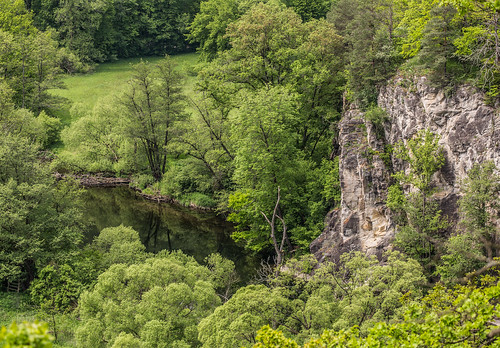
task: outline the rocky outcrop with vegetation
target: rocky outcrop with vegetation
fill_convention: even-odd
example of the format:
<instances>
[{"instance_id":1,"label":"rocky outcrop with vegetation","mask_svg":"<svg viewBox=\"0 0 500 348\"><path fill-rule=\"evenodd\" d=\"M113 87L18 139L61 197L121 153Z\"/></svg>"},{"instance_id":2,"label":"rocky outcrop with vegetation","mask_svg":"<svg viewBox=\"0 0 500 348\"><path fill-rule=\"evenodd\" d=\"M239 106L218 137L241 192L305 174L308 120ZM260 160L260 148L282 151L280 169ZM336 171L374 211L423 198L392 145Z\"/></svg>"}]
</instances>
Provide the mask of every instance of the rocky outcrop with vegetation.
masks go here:
<instances>
[{"instance_id":1,"label":"rocky outcrop with vegetation","mask_svg":"<svg viewBox=\"0 0 500 348\"><path fill-rule=\"evenodd\" d=\"M355 109L345 113L339 127L340 161L340 176L342 195L340 208L331 211L326 218L326 229L311 245L311 250L319 260L330 259L336 260L344 251L361 250L369 254L379 255L390 246L397 228L386 205L387 191L392 179L390 174L405 169L403 162L391 155L393 146L399 142L407 142L421 129L428 129L439 136L439 143L443 150L445 161L443 166L433 177L433 184L437 189L434 196L440 200L440 208L451 224L447 231L453 231L458 218L457 201L460 195L460 184L474 164L492 160L500 168L500 115L497 105L488 105L483 94L466 85L448 93L442 90L430 87L425 77L409 79L397 76L379 93L378 104L386 113L386 118L371 119Z\"/></svg>"}]
</instances>

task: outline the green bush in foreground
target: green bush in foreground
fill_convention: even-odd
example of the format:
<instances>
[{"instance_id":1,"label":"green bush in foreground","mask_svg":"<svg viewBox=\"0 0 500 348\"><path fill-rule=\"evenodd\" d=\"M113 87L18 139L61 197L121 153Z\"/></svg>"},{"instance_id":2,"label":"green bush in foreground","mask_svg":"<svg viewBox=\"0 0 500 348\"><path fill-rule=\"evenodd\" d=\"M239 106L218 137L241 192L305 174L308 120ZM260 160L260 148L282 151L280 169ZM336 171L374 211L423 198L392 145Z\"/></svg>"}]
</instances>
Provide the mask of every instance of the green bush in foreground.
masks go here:
<instances>
[{"instance_id":1,"label":"green bush in foreground","mask_svg":"<svg viewBox=\"0 0 500 348\"><path fill-rule=\"evenodd\" d=\"M206 267L200 265L191 257L178 252L167 253L163 252L154 257L133 265L115 264L99 276L98 282L91 291L84 292L80 297L79 306L82 325L76 332L77 346L84 348L93 347L192 347L199 346L197 325L200 319L209 315L221 302L214 289L218 285L214 283L211 271Z\"/></svg>"},{"instance_id":2,"label":"green bush in foreground","mask_svg":"<svg viewBox=\"0 0 500 348\"><path fill-rule=\"evenodd\" d=\"M13 323L8 328L4 326L0 328L0 347L5 348L25 347L46 348L52 347L53 338L48 333L48 328L47 324L42 324L37 322L33 323L24 322L20 324Z\"/></svg>"},{"instance_id":3,"label":"green bush in foreground","mask_svg":"<svg viewBox=\"0 0 500 348\"><path fill-rule=\"evenodd\" d=\"M366 336L361 336L357 326L336 332L327 330L318 338L311 339L303 348L330 347L368 348L383 347L429 347L500 347L500 331L496 320L500 313L497 303L500 295L500 284L491 276L483 278L482 288L470 285L447 289L440 285L436 286L423 300L412 304L408 308L403 321L393 324L382 322L373 327ZM272 330L269 326L265 326L258 333L256 337L257 343L253 348L274 347L300 347L295 341L288 338L280 331Z\"/></svg>"}]
</instances>

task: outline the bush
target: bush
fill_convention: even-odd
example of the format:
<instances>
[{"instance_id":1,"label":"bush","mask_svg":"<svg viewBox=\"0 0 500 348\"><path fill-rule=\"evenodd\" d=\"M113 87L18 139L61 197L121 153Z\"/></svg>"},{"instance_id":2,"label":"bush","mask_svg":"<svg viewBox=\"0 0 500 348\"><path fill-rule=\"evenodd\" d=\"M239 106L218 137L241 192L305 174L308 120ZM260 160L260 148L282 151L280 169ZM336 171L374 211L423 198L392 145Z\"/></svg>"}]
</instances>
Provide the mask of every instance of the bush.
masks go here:
<instances>
[{"instance_id":1,"label":"bush","mask_svg":"<svg viewBox=\"0 0 500 348\"><path fill-rule=\"evenodd\" d=\"M387 112L381 108L377 106L372 106L366 111L363 117L367 121L371 122L373 125L376 133L377 139L384 139L384 125L389 119Z\"/></svg>"},{"instance_id":2,"label":"bush","mask_svg":"<svg viewBox=\"0 0 500 348\"><path fill-rule=\"evenodd\" d=\"M152 185L155 181L152 175L148 174L140 174L138 175L133 177L131 182L130 185L133 189L134 188L142 190L146 189L149 185Z\"/></svg>"},{"instance_id":3,"label":"bush","mask_svg":"<svg viewBox=\"0 0 500 348\"><path fill-rule=\"evenodd\" d=\"M8 327L0 327L0 347L10 347L14 348L19 347L50 348L52 345L53 337L48 334L48 328L47 324L41 324L37 322L33 323L24 322L21 324L17 324L14 322Z\"/></svg>"},{"instance_id":4,"label":"bush","mask_svg":"<svg viewBox=\"0 0 500 348\"><path fill-rule=\"evenodd\" d=\"M42 129L44 130L45 136L43 140L42 146L45 147L49 146L53 144L59 140L59 133L61 129L61 120L58 118L48 116L43 110L38 116L37 119Z\"/></svg>"},{"instance_id":5,"label":"bush","mask_svg":"<svg viewBox=\"0 0 500 348\"><path fill-rule=\"evenodd\" d=\"M200 193L206 196L212 194L212 179L210 174L204 166L194 159L189 158L187 159L181 160L174 165L170 167L168 171L164 175L160 187L161 193L172 196L179 199L182 197L192 193Z\"/></svg>"},{"instance_id":6,"label":"bush","mask_svg":"<svg viewBox=\"0 0 500 348\"><path fill-rule=\"evenodd\" d=\"M217 205L216 204L215 200L208 196L204 194L194 192L196 193L191 193L181 196L179 200L183 204L187 206L192 206L209 208L213 208Z\"/></svg>"}]
</instances>

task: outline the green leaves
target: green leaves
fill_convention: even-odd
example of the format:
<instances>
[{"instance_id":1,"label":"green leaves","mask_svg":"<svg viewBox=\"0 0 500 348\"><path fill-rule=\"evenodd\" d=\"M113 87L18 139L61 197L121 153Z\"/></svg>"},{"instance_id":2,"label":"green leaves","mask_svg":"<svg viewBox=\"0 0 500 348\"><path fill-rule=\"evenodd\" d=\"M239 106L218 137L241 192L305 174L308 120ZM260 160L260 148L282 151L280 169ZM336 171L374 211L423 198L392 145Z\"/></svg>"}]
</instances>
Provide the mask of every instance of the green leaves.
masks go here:
<instances>
[{"instance_id":1,"label":"green leaves","mask_svg":"<svg viewBox=\"0 0 500 348\"><path fill-rule=\"evenodd\" d=\"M123 264L114 265L101 275L93 290L82 294L80 301L80 312L84 325L77 330L77 343L82 347L119 346L121 341L149 346L160 342L167 346L184 345L199 346L196 327L200 319L209 315L220 302L215 292L210 272L207 268L199 265L194 259L179 252L161 254L144 262L127 266Z\"/></svg>"},{"instance_id":2,"label":"green leaves","mask_svg":"<svg viewBox=\"0 0 500 348\"><path fill-rule=\"evenodd\" d=\"M120 263L129 265L143 261L146 257L145 247L140 240L137 232L131 228L120 225L121 226L107 228L103 229L93 242L92 247L98 251L102 256L101 262L101 266L104 270L112 265Z\"/></svg>"},{"instance_id":3,"label":"green leaves","mask_svg":"<svg viewBox=\"0 0 500 348\"><path fill-rule=\"evenodd\" d=\"M79 295L83 290L83 285L79 282L73 269L67 264L55 267L51 265L46 266L38 272L38 278L31 284L30 289L31 297L34 302L39 305L44 314L53 315L56 313L66 313L76 308Z\"/></svg>"},{"instance_id":4,"label":"green leaves","mask_svg":"<svg viewBox=\"0 0 500 348\"><path fill-rule=\"evenodd\" d=\"M415 56L419 51L421 47L421 42L425 27L431 16L431 9L438 5L438 1L434 0L416 1L401 1L402 5L404 9L402 18L399 24L398 29L403 31L405 34L402 38L401 49L402 47L402 53L406 58Z\"/></svg>"},{"instance_id":5,"label":"green leaves","mask_svg":"<svg viewBox=\"0 0 500 348\"><path fill-rule=\"evenodd\" d=\"M424 1L397 1L401 8L402 17L398 27L401 34L401 44L402 52L405 57L417 56L424 67L430 69L424 72L433 80L441 85L457 79L462 80L466 77L473 77L478 87L485 88L492 97L497 96L499 65L499 56L498 43L494 40L498 35L498 18L499 9L497 0L478 1L462 0L447 0L441 2L434 0ZM468 63L480 71L477 72L467 71L449 63L460 59L460 64Z\"/></svg>"},{"instance_id":6,"label":"green leaves","mask_svg":"<svg viewBox=\"0 0 500 348\"><path fill-rule=\"evenodd\" d=\"M21 0L0 0L0 30L8 32L15 34L26 34L36 32L36 28L33 26L32 15L29 11L25 9L24 2Z\"/></svg>"},{"instance_id":7,"label":"green leaves","mask_svg":"<svg viewBox=\"0 0 500 348\"><path fill-rule=\"evenodd\" d=\"M160 180L167 169L167 155L172 151L172 144L180 135L179 121L185 119L185 97L182 93L183 77L176 68L174 63L168 56L155 65L144 62L137 64L127 88L118 99L102 101L90 112L83 110L81 105L75 104L70 111L79 119L61 133L68 150L62 153L59 165L74 167L78 171L107 171L128 173L143 170L147 168L156 181Z\"/></svg>"},{"instance_id":8,"label":"green leaves","mask_svg":"<svg viewBox=\"0 0 500 348\"><path fill-rule=\"evenodd\" d=\"M42 167L37 164L36 155L36 148L28 143L24 138L14 138L10 136L4 136L0 142L0 161L2 165L4 177L0 177L0 204L2 208L0 214L0 258L2 265L0 269L0 279L18 280L25 277L28 282L34 278L37 268L45 266L50 259L63 259L72 253L78 246L82 238L83 223L81 219L81 214L78 210L78 191L71 182L62 181L57 185ZM9 155L2 162L2 153Z\"/></svg>"},{"instance_id":9,"label":"green leaves","mask_svg":"<svg viewBox=\"0 0 500 348\"><path fill-rule=\"evenodd\" d=\"M364 333L378 321L399 317L404 303L419 298L421 294L420 287L425 280L421 268L416 261L407 258L396 252L385 254L387 260L384 265L379 264L375 257L367 257L359 253L344 254L342 262L337 265L326 262L319 265L312 255L290 260L273 275L269 274L267 281L269 288L262 285L250 285L239 290L231 299L215 310L213 314L201 321L199 326L200 338L204 346L238 346L252 344L256 338L261 344L282 344L294 346L294 342L284 336L293 337L299 342L321 333L325 328L348 329L354 325L360 325ZM256 334L256 330L264 325L271 326ZM270 328L282 330L283 333L272 332Z\"/></svg>"},{"instance_id":10,"label":"green leaves","mask_svg":"<svg viewBox=\"0 0 500 348\"><path fill-rule=\"evenodd\" d=\"M2 88L7 87L11 93L2 92L2 103L10 102L20 108L28 109L38 114L43 110L51 110L60 103L60 99L49 94L48 89L61 87L60 76L62 72L59 66L65 54L58 46L54 31L40 32L36 30L16 32L5 32L0 29L0 37L3 41L0 50L0 67L3 71Z\"/></svg>"},{"instance_id":11,"label":"green leaves","mask_svg":"<svg viewBox=\"0 0 500 348\"><path fill-rule=\"evenodd\" d=\"M406 144L400 144L395 149L395 156L405 161L409 164L410 169L408 175L404 172L399 172L394 175L396 179L403 183L412 185L422 192L427 194L431 192L432 188L430 184L432 176L444 165L444 155L439 145L439 136L427 130L421 130L413 138L408 140Z\"/></svg>"},{"instance_id":12,"label":"green leaves","mask_svg":"<svg viewBox=\"0 0 500 348\"><path fill-rule=\"evenodd\" d=\"M462 189L463 195L459 201L459 208L461 215L459 225L460 230L457 235L450 237L446 244L446 253L443 257L443 265L437 269L444 280L453 282L459 280L470 272L478 270L489 262L493 262L499 254L498 233L494 220L494 213L500 206L500 178L495 172L495 164L490 161L475 165L469 170L467 178L462 183Z\"/></svg>"},{"instance_id":13,"label":"green leaves","mask_svg":"<svg viewBox=\"0 0 500 348\"><path fill-rule=\"evenodd\" d=\"M234 210L229 219L238 223L237 231L234 236L247 242L247 246L255 250L261 250L270 243L269 227L261 213L270 215L275 205L277 188L281 187L280 215L288 229L291 242L286 241L289 249L294 244L306 248L308 242L318 234L321 228L322 212L320 206L322 185L307 184L314 175L328 175L318 168L323 158L330 152L332 129L331 122L339 116L341 87L343 81L341 52L343 43L331 25L325 21L312 21L305 24L293 10L276 1L255 5L227 27L230 48L223 52L202 71L203 81L202 90L214 100L213 105L218 107L201 114L203 121L211 131L212 142L217 147L223 147L225 155L219 157L235 159L228 170L237 190L230 195L230 207ZM200 156L200 145L192 155L200 157L216 174L215 167L208 160L207 151ZM220 124L225 126L225 132L215 132ZM212 118L220 113L220 120Z\"/></svg>"},{"instance_id":14,"label":"green leaves","mask_svg":"<svg viewBox=\"0 0 500 348\"><path fill-rule=\"evenodd\" d=\"M304 348L323 347L361 347L365 348L392 347L396 348L403 347L471 347L496 346L500 343L497 332L497 327L492 320L499 314L496 304L496 300L500 294L500 287L494 281L493 284L477 288L471 285L458 287L448 290L438 285L419 303L414 303L409 306L403 321L390 324L382 322L374 326L367 335L360 335L359 329L355 326L347 330L335 331L326 330L320 338L312 339L304 345ZM284 337L281 333L263 327L257 336L259 343L254 347L264 347L263 343L270 342L270 346L276 346L297 347L294 341Z\"/></svg>"},{"instance_id":15,"label":"green leaves","mask_svg":"<svg viewBox=\"0 0 500 348\"><path fill-rule=\"evenodd\" d=\"M125 118L124 127L125 136L142 146L148 162L151 173L158 182L166 171L167 153L167 148L176 134L175 123L184 118L185 98L181 92L182 76L175 68L174 62L168 56L154 67L142 62L135 66L135 71L128 88L121 98Z\"/></svg>"},{"instance_id":16,"label":"green leaves","mask_svg":"<svg viewBox=\"0 0 500 348\"><path fill-rule=\"evenodd\" d=\"M199 325L199 339L203 343L203 347L221 347L240 346L254 342L255 333L259 328L268 323L273 323L273 328L285 318L284 306L286 306L286 300L280 295L279 291L274 291L269 289L262 285L252 285L241 289L228 301L224 305L217 308L214 313L201 321Z\"/></svg>"},{"instance_id":17,"label":"green leaves","mask_svg":"<svg viewBox=\"0 0 500 348\"><path fill-rule=\"evenodd\" d=\"M256 0L245 1L227 0L223 1L217 0L209 0L207 1L202 1L200 5L200 11L197 13L189 27L189 32L188 37L191 42L196 42L200 44L198 50L201 54L202 58L209 61L214 59L219 53L230 48L229 38L225 36L228 25L239 18L251 7L258 3Z\"/></svg>"},{"instance_id":18,"label":"green leaves","mask_svg":"<svg viewBox=\"0 0 500 348\"><path fill-rule=\"evenodd\" d=\"M395 28L398 22L394 1L375 0L365 1L339 0L333 5L328 17L344 40L345 67L347 80L347 87L351 101L364 108L376 103L379 89L391 75L395 73L401 59L395 45L396 41Z\"/></svg>"},{"instance_id":19,"label":"green leaves","mask_svg":"<svg viewBox=\"0 0 500 348\"><path fill-rule=\"evenodd\" d=\"M408 170L399 172L393 175L400 184L415 188L417 192L411 192L404 197L400 188L396 185L390 186L388 198L388 204L391 209L402 214L398 218L400 226L396 239L395 244L401 248L409 255L417 259L430 270L435 266L435 261L439 258L442 241L439 232L448 226L447 220L441 216L438 203L432 196L435 191L431 183L432 176L444 165L444 155L438 143L440 137L425 129L418 132L413 139L408 140L406 144L400 143L395 147L395 156L407 162L409 166Z\"/></svg>"},{"instance_id":20,"label":"green leaves","mask_svg":"<svg viewBox=\"0 0 500 348\"><path fill-rule=\"evenodd\" d=\"M7 348L29 347L38 348L51 348L52 346L53 337L48 332L48 328L46 324L41 324L37 322L33 323L24 322L20 324L13 322L8 328L2 326L0 329L0 346Z\"/></svg>"}]
</instances>

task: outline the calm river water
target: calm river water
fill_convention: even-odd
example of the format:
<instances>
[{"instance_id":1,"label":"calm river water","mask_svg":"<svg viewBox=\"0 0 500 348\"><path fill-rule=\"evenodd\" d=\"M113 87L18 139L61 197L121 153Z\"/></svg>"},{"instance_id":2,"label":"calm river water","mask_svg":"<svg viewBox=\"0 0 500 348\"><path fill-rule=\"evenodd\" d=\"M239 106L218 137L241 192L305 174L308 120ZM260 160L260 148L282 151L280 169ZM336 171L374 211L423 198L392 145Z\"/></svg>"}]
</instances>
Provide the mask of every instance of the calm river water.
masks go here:
<instances>
[{"instance_id":1,"label":"calm river water","mask_svg":"<svg viewBox=\"0 0 500 348\"><path fill-rule=\"evenodd\" d=\"M139 196L132 190L127 187L117 187L113 188L93 188L87 189L84 198L86 219L91 223L92 227L88 235L88 241L92 240L103 228L117 226L121 224L132 227L139 232L140 237L147 250L151 252L157 252L165 249L172 250L181 250L185 253L194 257L198 262L202 262L210 254L216 252L233 261L242 280L249 281L253 276L260 263L260 258L245 251L232 240L230 235L233 230L232 225L213 213L198 212L182 207L149 201Z\"/></svg>"}]
</instances>

